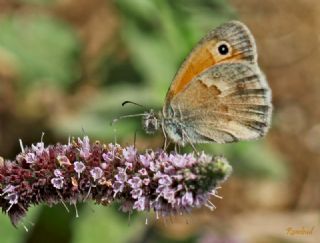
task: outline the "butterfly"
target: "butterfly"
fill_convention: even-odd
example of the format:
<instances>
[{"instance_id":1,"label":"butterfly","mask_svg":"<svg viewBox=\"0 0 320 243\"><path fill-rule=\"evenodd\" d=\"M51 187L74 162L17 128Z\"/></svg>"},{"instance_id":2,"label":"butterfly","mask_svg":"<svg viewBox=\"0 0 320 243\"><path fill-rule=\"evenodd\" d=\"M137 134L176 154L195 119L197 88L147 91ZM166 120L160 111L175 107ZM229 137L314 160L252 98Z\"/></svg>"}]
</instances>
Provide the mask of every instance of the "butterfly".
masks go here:
<instances>
[{"instance_id":1,"label":"butterfly","mask_svg":"<svg viewBox=\"0 0 320 243\"><path fill-rule=\"evenodd\" d=\"M248 28L242 23L238 21L232 21L221 25L204 36L189 54L176 74L168 90L162 112L157 113L152 110L143 114L143 128L148 133L153 133L161 127L166 138L176 144L181 145L200 143L227 143L239 141L256 139L264 136L269 129L272 111L271 96L271 91L264 75L257 64L257 51L255 41Z\"/></svg>"}]
</instances>

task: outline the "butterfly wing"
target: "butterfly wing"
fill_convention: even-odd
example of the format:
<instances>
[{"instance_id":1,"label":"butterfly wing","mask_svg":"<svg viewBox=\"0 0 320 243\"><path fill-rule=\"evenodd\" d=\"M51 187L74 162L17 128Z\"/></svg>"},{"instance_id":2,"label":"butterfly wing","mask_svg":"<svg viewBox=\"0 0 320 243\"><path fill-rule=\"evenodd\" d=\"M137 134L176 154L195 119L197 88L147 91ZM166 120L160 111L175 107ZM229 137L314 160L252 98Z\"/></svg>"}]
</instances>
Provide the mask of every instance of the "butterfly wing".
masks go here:
<instances>
[{"instance_id":1,"label":"butterfly wing","mask_svg":"<svg viewBox=\"0 0 320 243\"><path fill-rule=\"evenodd\" d=\"M166 113L169 116L165 120L165 131L174 142L184 144L188 142L196 143L213 142L221 143L232 142L240 140L249 140L258 138L264 135L270 126L270 120L272 107L270 90L264 76L257 66L243 61L217 64L193 78L191 82L184 88L184 90L172 98Z\"/></svg>"},{"instance_id":2,"label":"butterfly wing","mask_svg":"<svg viewBox=\"0 0 320 243\"><path fill-rule=\"evenodd\" d=\"M236 21L232 21L226 23L211 31L204 37L203 37L185 60L176 75L167 93L164 109L165 110L171 99L184 89L189 82L196 76L205 70L219 63L232 61L243 60L247 61L249 63L256 63L257 58L255 41L248 28L240 22ZM225 45L228 49L228 53L220 53L219 48Z\"/></svg>"},{"instance_id":3,"label":"butterfly wing","mask_svg":"<svg viewBox=\"0 0 320 243\"><path fill-rule=\"evenodd\" d=\"M176 75L168 91L163 109L163 118L165 132L174 142L183 144L189 141L194 143L209 142L216 142L221 143L253 139L263 136L269 127L272 107L270 90L266 81L257 64L257 53L254 39L247 27L238 21L233 21L224 24L208 33L197 45L183 63Z\"/></svg>"}]
</instances>

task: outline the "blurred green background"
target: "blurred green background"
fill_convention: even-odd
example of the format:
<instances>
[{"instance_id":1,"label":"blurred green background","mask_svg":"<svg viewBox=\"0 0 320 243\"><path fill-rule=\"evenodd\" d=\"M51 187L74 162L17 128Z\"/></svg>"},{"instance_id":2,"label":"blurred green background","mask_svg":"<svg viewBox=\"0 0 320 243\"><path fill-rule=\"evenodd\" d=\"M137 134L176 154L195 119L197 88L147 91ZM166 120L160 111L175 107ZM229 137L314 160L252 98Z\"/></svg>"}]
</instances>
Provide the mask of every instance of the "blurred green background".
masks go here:
<instances>
[{"instance_id":1,"label":"blurred green background","mask_svg":"<svg viewBox=\"0 0 320 243\"><path fill-rule=\"evenodd\" d=\"M116 141L124 145L132 143L137 129L137 147L142 151L146 148L155 148L161 146L163 139L161 133L154 136L147 136L142 132L140 118L124 120L111 127L109 122L118 115L140 113L144 110L135 106L120 107L123 101L130 100L157 110L161 109L167 89L180 64L198 40L209 30L228 20L239 19L248 25L257 39L261 65L267 76L273 91L274 115L273 126L267 138L257 141L223 145L199 145L198 148L213 154L226 156L234 168L234 173L219 192L224 200L212 199L218 207L213 213L206 209L195 210L191 215L175 218L167 222L156 221L151 214L148 225L144 225L146 214L135 215L129 221L128 216L119 212L117 206L106 208L84 203L80 207L80 218L76 219L74 213L67 213L62 206L53 207L41 206L32 208L24 222L30 230L26 232L22 226L15 230L5 215L0 214L0 243L29 242L40 243L165 242L316 242L319 237L319 189L320 109L315 109L320 100L319 61L319 37L315 30L320 28L320 3L316 0L279 1L229 0L73 0L0 0L0 156L13 159L19 151L18 138L22 139L26 145L39 141L42 133L46 133L44 141L48 144L66 141L69 135L81 136L85 133L92 138L106 142ZM291 236L287 234L287 227L316 227L311 236Z\"/></svg>"}]
</instances>

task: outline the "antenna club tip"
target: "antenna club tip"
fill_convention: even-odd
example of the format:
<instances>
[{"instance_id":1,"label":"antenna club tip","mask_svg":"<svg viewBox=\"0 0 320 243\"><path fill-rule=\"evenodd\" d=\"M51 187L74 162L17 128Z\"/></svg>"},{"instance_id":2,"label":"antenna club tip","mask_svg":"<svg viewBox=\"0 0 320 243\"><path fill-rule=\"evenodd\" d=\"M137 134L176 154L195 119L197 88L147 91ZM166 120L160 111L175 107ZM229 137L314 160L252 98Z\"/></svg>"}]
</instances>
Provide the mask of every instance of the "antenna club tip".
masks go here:
<instances>
[{"instance_id":1,"label":"antenna club tip","mask_svg":"<svg viewBox=\"0 0 320 243\"><path fill-rule=\"evenodd\" d=\"M124 106L130 101L125 101L120 105Z\"/></svg>"}]
</instances>

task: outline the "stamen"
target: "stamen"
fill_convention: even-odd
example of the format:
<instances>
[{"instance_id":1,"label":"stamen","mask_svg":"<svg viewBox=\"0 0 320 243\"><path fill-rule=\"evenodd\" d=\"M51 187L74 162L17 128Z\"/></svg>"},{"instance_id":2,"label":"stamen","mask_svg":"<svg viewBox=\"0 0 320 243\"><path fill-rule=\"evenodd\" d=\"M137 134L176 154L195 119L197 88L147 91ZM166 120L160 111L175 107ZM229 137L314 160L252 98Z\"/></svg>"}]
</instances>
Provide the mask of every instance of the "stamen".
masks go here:
<instances>
[{"instance_id":1,"label":"stamen","mask_svg":"<svg viewBox=\"0 0 320 243\"><path fill-rule=\"evenodd\" d=\"M215 191L210 193L209 194L217 198L222 199L223 199L223 197L216 194Z\"/></svg>"},{"instance_id":2,"label":"stamen","mask_svg":"<svg viewBox=\"0 0 320 243\"><path fill-rule=\"evenodd\" d=\"M20 138L19 140L20 146L22 153L26 153L25 152L22 140Z\"/></svg>"},{"instance_id":3,"label":"stamen","mask_svg":"<svg viewBox=\"0 0 320 243\"><path fill-rule=\"evenodd\" d=\"M210 205L206 204L204 205L212 211L216 208Z\"/></svg>"},{"instance_id":4,"label":"stamen","mask_svg":"<svg viewBox=\"0 0 320 243\"><path fill-rule=\"evenodd\" d=\"M29 230L26 225L22 222L21 223L26 232L29 232Z\"/></svg>"},{"instance_id":5,"label":"stamen","mask_svg":"<svg viewBox=\"0 0 320 243\"><path fill-rule=\"evenodd\" d=\"M8 213L14 204L10 204L9 208L6 210L6 213Z\"/></svg>"},{"instance_id":6,"label":"stamen","mask_svg":"<svg viewBox=\"0 0 320 243\"><path fill-rule=\"evenodd\" d=\"M75 202L74 205L76 214L76 218L80 218L79 217L77 206Z\"/></svg>"},{"instance_id":7,"label":"stamen","mask_svg":"<svg viewBox=\"0 0 320 243\"><path fill-rule=\"evenodd\" d=\"M57 193L59 196L62 204L65 208L68 213L70 212L67 206L64 201L62 196L58 190L57 189Z\"/></svg>"},{"instance_id":8,"label":"stamen","mask_svg":"<svg viewBox=\"0 0 320 243\"><path fill-rule=\"evenodd\" d=\"M83 201L86 201L90 195L92 186L90 185L88 192Z\"/></svg>"},{"instance_id":9,"label":"stamen","mask_svg":"<svg viewBox=\"0 0 320 243\"><path fill-rule=\"evenodd\" d=\"M212 202L208 200L206 204L204 205L207 207L212 211L215 209L216 209L216 207Z\"/></svg>"},{"instance_id":10,"label":"stamen","mask_svg":"<svg viewBox=\"0 0 320 243\"><path fill-rule=\"evenodd\" d=\"M67 206L63 200L62 198L61 201L62 204L65 208L68 213L70 212Z\"/></svg>"},{"instance_id":11,"label":"stamen","mask_svg":"<svg viewBox=\"0 0 320 243\"><path fill-rule=\"evenodd\" d=\"M41 143L43 143L43 139L45 134L46 133L42 132L41 139Z\"/></svg>"},{"instance_id":12,"label":"stamen","mask_svg":"<svg viewBox=\"0 0 320 243\"><path fill-rule=\"evenodd\" d=\"M113 129L114 135L114 143L117 144L117 137L116 132L117 132L116 128ZM114 156L114 150L112 151L113 153Z\"/></svg>"}]
</instances>

